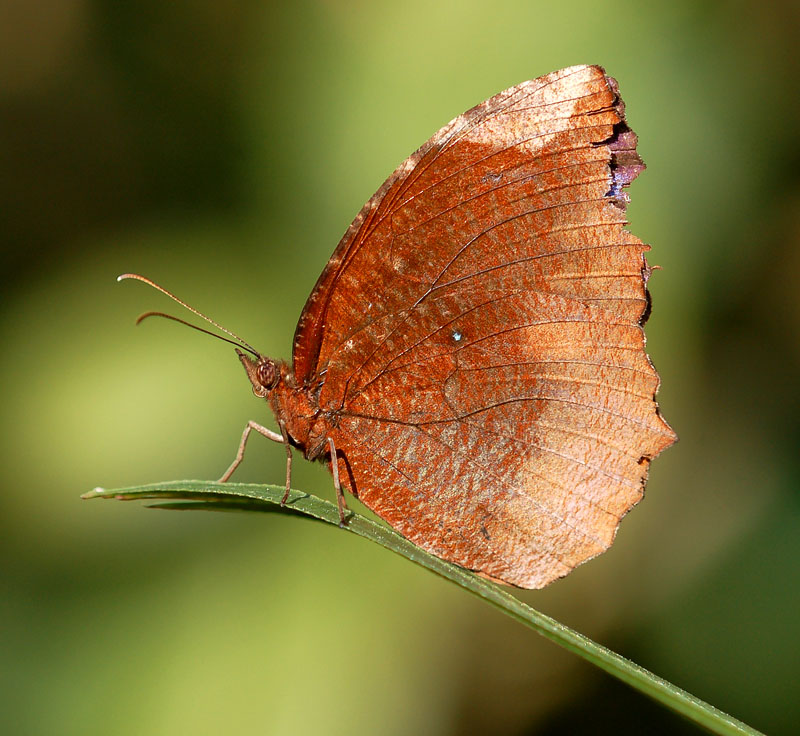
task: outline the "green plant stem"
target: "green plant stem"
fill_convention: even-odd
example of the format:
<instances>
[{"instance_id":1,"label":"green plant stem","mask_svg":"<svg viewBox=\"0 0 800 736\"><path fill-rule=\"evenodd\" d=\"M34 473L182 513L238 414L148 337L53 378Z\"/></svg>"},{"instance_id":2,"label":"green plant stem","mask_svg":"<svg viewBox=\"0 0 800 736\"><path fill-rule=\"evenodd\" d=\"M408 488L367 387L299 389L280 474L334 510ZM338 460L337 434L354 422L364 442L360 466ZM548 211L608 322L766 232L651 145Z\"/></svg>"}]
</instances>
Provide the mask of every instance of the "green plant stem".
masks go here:
<instances>
[{"instance_id":1,"label":"green plant stem","mask_svg":"<svg viewBox=\"0 0 800 736\"><path fill-rule=\"evenodd\" d=\"M505 590L467 570L427 553L389 528L356 514L351 514L344 529L377 543L454 582L555 643L572 652L691 721L717 734L760 734L756 730L612 651L525 604ZM336 505L309 494L292 491L285 507L279 505L285 489L276 486L232 483L221 484L204 481L175 481L115 490L96 489L85 494L83 498L108 498L121 500L154 499L161 501L156 507L172 509L243 510L258 511L286 511L303 515L338 526L339 516Z\"/></svg>"}]
</instances>

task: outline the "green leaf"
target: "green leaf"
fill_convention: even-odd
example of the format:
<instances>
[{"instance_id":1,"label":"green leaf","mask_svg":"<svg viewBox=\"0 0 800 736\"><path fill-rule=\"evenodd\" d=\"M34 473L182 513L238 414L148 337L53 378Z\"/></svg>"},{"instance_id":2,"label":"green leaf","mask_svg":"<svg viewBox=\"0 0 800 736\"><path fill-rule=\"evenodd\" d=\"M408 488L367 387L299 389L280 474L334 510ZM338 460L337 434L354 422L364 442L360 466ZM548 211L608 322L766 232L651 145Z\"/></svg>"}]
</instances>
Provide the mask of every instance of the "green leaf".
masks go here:
<instances>
[{"instance_id":1,"label":"green leaf","mask_svg":"<svg viewBox=\"0 0 800 736\"><path fill-rule=\"evenodd\" d=\"M550 640L579 656L677 713L717 734L758 734L761 733L643 668L523 603L506 590L466 569L438 558L424 551L388 527L351 512L342 531L356 534L379 544L459 585ZM154 499L160 502L154 507L175 510L195 509L275 512L302 516L339 526L340 520L336 505L309 494L292 490L285 506L279 505L285 488L269 485L230 483L223 484L204 481L174 481L113 490L97 488L83 495L84 499L97 498L132 500Z\"/></svg>"}]
</instances>

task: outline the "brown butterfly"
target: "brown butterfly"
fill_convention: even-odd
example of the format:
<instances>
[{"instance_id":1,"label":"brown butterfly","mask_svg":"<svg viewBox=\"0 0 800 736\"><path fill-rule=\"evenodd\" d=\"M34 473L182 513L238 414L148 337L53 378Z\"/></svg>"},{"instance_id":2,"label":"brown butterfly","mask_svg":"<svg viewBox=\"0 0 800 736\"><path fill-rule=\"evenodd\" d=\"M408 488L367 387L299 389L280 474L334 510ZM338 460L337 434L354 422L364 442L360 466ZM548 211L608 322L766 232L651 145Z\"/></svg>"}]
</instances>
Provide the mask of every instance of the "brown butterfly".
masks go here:
<instances>
[{"instance_id":1,"label":"brown butterfly","mask_svg":"<svg viewBox=\"0 0 800 736\"><path fill-rule=\"evenodd\" d=\"M615 81L598 66L576 66L510 88L454 119L397 168L359 213L334 252L305 305L295 333L292 364L266 358L238 338L239 355L257 396L266 398L276 415L280 434L251 421L244 432L237 457L221 480L227 480L241 460L251 429L287 446L287 494L293 446L332 467L342 519L346 519L342 486L402 534L427 551L499 581L525 588L541 588L611 546L620 518L642 497L650 460L676 440L654 400L660 380L645 351L643 325L649 314L647 246L625 230L626 187L643 168Z\"/></svg>"}]
</instances>

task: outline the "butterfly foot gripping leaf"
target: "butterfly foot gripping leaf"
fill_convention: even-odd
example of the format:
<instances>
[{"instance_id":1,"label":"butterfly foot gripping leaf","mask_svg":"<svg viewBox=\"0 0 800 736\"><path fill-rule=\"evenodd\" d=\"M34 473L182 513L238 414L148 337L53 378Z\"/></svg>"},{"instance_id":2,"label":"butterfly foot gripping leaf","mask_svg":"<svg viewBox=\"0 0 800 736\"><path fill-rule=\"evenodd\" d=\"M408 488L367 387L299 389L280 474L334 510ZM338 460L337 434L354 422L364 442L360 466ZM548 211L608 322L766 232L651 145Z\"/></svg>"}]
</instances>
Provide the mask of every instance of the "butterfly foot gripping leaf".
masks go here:
<instances>
[{"instance_id":1,"label":"butterfly foot gripping leaf","mask_svg":"<svg viewBox=\"0 0 800 736\"><path fill-rule=\"evenodd\" d=\"M650 460L676 440L654 402L659 379L645 351L643 327L648 311L646 245L625 230L626 187L643 168L616 84L599 66L579 66L558 71L506 90L453 120L399 166L358 214L329 261L306 304L296 329L292 364L240 354L256 394L268 400L287 439L308 458L334 463L341 485L406 537L427 551L499 581L525 588L540 588L610 547L621 517L641 499Z\"/></svg>"}]
</instances>

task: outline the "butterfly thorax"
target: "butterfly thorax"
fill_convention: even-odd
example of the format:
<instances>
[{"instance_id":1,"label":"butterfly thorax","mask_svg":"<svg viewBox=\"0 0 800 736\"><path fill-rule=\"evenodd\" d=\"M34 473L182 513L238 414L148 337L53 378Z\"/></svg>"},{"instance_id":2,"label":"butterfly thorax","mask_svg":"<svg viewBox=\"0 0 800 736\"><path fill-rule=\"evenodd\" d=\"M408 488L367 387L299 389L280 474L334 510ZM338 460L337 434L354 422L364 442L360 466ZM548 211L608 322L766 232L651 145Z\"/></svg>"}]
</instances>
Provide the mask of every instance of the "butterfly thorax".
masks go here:
<instances>
[{"instance_id":1,"label":"butterfly thorax","mask_svg":"<svg viewBox=\"0 0 800 736\"><path fill-rule=\"evenodd\" d=\"M281 364L281 373L279 381L270 392L267 398L278 422L284 426L292 444L302 451L308 460L320 459L327 452L327 438L332 424L326 413L321 410L317 398L317 392L304 385L298 385L290 367L286 364Z\"/></svg>"}]
</instances>

